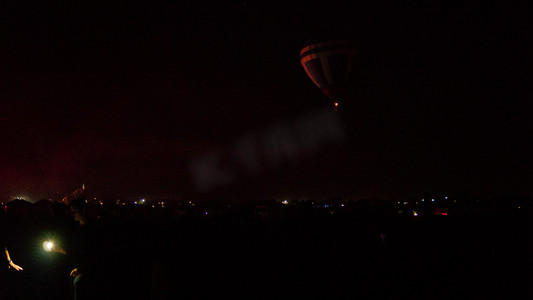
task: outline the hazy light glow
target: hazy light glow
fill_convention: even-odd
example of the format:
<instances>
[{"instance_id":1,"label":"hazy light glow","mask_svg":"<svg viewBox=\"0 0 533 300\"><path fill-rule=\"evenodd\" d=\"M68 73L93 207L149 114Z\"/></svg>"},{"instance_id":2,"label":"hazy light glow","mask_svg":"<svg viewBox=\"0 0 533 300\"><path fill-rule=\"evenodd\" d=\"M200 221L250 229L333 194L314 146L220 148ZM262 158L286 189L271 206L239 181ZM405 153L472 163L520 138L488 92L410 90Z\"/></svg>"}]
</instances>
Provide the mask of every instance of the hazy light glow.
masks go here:
<instances>
[{"instance_id":1,"label":"hazy light glow","mask_svg":"<svg viewBox=\"0 0 533 300\"><path fill-rule=\"evenodd\" d=\"M28 198L28 197L21 195L17 195L19 196L15 196L14 199L17 200L21 200L25 201L32 202L31 199Z\"/></svg>"},{"instance_id":2,"label":"hazy light glow","mask_svg":"<svg viewBox=\"0 0 533 300\"><path fill-rule=\"evenodd\" d=\"M48 252L50 252L54 247L54 246L53 242L49 241L45 241L43 244L43 249Z\"/></svg>"}]
</instances>

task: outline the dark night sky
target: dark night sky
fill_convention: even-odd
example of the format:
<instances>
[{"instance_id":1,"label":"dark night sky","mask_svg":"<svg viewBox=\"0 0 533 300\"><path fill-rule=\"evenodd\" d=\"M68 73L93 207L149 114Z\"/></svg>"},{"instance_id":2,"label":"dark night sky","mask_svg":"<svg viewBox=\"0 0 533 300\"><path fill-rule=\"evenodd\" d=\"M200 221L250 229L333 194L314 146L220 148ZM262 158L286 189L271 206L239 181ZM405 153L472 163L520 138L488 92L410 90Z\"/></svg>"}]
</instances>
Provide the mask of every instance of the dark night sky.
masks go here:
<instances>
[{"instance_id":1,"label":"dark night sky","mask_svg":"<svg viewBox=\"0 0 533 300\"><path fill-rule=\"evenodd\" d=\"M394 4L371 1L314 2L236 1L214 4L208 2L138 5L123 1L91 1L88 5L70 1L38 2L15 1L0 8L1 27L0 106L0 196L3 201L22 194L32 200L66 195L85 182L92 197L242 197L401 197L416 196L426 192L468 195L533 195L532 128L531 121L532 77L532 4L503 1L482 1L465 4L460 1L399 1ZM344 137L341 141L324 141L315 151L268 166L263 160L253 174L244 172L233 146L249 136L261 137L280 124L292 124L329 103L306 75L299 63L299 50L306 41L333 37L354 39L358 51L357 66L338 115ZM237 174L204 194L196 186L191 164L210 153L221 154L224 168ZM254 143L259 156L269 151Z\"/></svg>"}]
</instances>

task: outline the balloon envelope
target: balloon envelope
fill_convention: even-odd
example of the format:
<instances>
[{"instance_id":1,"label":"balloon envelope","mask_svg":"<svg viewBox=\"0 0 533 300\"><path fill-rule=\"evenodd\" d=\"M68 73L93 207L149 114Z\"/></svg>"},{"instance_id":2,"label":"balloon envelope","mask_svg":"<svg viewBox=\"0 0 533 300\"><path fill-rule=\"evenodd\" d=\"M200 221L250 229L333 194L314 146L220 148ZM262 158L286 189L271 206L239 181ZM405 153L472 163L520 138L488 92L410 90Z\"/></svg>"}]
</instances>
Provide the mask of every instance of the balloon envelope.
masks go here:
<instances>
[{"instance_id":1,"label":"balloon envelope","mask_svg":"<svg viewBox=\"0 0 533 300\"><path fill-rule=\"evenodd\" d=\"M353 41L339 40L308 44L300 51L301 63L307 74L314 83L321 89L323 93L333 101L337 101L341 95L344 87L349 78L351 72L356 51Z\"/></svg>"}]
</instances>

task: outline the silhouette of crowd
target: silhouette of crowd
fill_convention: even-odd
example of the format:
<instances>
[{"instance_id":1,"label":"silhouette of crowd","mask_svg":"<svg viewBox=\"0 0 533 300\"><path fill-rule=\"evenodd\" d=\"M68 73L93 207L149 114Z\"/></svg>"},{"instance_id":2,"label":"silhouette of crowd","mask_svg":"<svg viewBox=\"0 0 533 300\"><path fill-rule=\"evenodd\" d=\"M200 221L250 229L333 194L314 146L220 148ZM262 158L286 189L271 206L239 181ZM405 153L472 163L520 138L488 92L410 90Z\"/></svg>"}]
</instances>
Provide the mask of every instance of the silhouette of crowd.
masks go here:
<instances>
[{"instance_id":1,"label":"silhouette of crowd","mask_svg":"<svg viewBox=\"0 0 533 300\"><path fill-rule=\"evenodd\" d=\"M282 203L274 201L211 202L207 204L189 202L154 205L89 204L83 199L73 199L69 205L42 200L32 204L22 200L15 200L3 205L0 214L2 240L10 255L0 273L1 299L201 299L217 297L228 297L244 299L273 299L286 298L337 299L341 298L386 299L405 296L432 299L501 296L507 299L519 299L531 295L532 267L531 210L501 207L494 210L482 205L466 209L460 214L416 216L399 211L396 203L380 202L312 202ZM8 261L24 269L18 272Z\"/></svg>"}]
</instances>

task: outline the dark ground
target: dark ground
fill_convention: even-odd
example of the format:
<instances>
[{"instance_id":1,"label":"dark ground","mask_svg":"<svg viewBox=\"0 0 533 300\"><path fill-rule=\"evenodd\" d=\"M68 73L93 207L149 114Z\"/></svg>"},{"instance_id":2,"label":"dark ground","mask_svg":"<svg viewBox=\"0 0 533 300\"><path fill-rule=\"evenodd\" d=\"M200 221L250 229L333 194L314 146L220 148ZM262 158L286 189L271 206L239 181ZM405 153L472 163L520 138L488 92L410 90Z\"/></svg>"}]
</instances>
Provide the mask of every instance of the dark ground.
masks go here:
<instances>
[{"instance_id":1,"label":"dark ground","mask_svg":"<svg viewBox=\"0 0 533 300\"><path fill-rule=\"evenodd\" d=\"M266 217L258 216L251 208L222 213L198 214L174 217L167 211L152 216L139 210L112 217L102 217L96 222L103 251L97 263L98 275L92 290L97 299L208 299L223 297L246 299L379 299L404 298L439 299L488 298L523 299L530 295L531 277L531 224L528 210L518 210L499 213L480 213L473 211L467 214L442 216L402 216L389 211L353 210L336 210L333 215L329 209L306 207L277 207L269 210ZM44 252L41 247L43 238L53 233L59 241L67 220L56 217L45 221L31 218L21 223L9 219L4 222L13 260L25 269L20 272L2 270L2 299L69 299L68 271L68 257Z\"/></svg>"}]
</instances>

